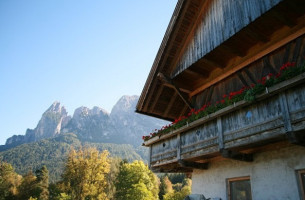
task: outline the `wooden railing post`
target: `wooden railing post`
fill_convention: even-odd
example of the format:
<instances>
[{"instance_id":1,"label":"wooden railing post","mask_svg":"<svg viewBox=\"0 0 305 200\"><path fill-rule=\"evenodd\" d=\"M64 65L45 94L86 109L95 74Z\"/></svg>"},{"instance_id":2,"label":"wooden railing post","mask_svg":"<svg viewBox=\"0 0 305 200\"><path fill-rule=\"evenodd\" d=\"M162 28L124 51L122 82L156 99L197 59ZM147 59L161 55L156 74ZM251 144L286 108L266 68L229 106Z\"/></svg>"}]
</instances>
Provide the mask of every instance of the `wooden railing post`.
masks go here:
<instances>
[{"instance_id":1,"label":"wooden railing post","mask_svg":"<svg viewBox=\"0 0 305 200\"><path fill-rule=\"evenodd\" d=\"M152 145L149 146L149 151L148 164L149 169L151 169L151 164L152 150Z\"/></svg>"},{"instance_id":2,"label":"wooden railing post","mask_svg":"<svg viewBox=\"0 0 305 200\"><path fill-rule=\"evenodd\" d=\"M177 136L177 160L180 160L181 158L181 143L180 132Z\"/></svg>"},{"instance_id":3,"label":"wooden railing post","mask_svg":"<svg viewBox=\"0 0 305 200\"><path fill-rule=\"evenodd\" d=\"M221 150L224 149L224 139L222 127L222 122L221 117L218 117L217 120L218 136L219 149Z\"/></svg>"},{"instance_id":4,"label":"wooden railing post","mask_svg":"<svg viewBox=\"0 0 305 200\"><path fill-rule=\"evenodd\" d=\"M288 105L287 98L285 92L284 92L280 94L280 102L282 113L284 124L285 131L288 139L289 141L290 142L297 145L305 146L305 143L304 138L302 138L300 139L293 130L291 122L290 114Z\"/></svg>"}]
</instances>

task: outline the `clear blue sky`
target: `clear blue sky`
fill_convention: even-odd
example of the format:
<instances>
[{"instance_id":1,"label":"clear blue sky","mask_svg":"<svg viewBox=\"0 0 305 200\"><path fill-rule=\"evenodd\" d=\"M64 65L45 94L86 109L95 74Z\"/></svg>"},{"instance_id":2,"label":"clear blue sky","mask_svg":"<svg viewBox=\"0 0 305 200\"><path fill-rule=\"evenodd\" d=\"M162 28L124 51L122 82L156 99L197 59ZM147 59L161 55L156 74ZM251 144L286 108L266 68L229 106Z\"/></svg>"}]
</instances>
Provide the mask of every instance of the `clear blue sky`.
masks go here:
<instances>
[{"instance_id":1,"label":"clear blue sky","mask_svg":"<svg viewBox=\"0 0 305 200\"><path fill-rule=\"evenodd\" d=\"M71 116L76 108L82 106L92 107L99 106L110 112L112 107L122 95L140 95L176 4L177 0L34 0L0 0L0 124L0 144L4 144L6 139L15 134L24 135L27 128L35 128L43 112L55 101L60 101L66 108Z\"/></svg>"}]
</instances>

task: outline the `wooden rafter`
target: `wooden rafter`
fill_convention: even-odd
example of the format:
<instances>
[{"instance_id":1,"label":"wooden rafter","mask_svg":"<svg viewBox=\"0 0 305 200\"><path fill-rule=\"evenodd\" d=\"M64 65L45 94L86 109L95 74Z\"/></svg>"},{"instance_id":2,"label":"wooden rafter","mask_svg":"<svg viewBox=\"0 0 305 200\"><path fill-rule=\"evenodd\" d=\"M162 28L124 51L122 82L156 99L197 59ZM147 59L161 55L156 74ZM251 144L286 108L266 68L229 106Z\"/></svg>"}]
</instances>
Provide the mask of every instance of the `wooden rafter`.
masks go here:
<instances>
[{"instance_id":1,"label":"wooden rafter","mask_svg":"<svg viewBox=\"0 0 305 200\"><path fill-rule=\"evenodd\" d=\"M244 51L242 51L235 47L226 45L227 44L223 44L219 47L221 48L225 51L235 54L237 56L242 57L246 55L246 52Z\"/></svg>"},{"instance_id":2,"label":"wooden rafter","mask_svg":"<svg viewBox=\"0 0 305 200\"><path fill-rule=\"evenodd\" d=\"M239 71L237 74L240 80L243 84L243 85L248 86L250 86L244 78L241 72Z\"/></svg>"},{"instance_id":3,"label":"wooden rafter","mask_svg":"<svg viewBox=\"0 0 305 200\"><path fill-rule=\"evenodd\" d=\"M270 12L274 18L277 18L275 19L281 22L285 25L289 26L290 27L294 27L297 23L288 18L283 15L283 12L277 11L279 10L273 9L275 10L271 10Z\"/></svg>"},{"instance_id":4,"label":"wooden rafter","mask_svg":"<svg viewBox=\"0 0 305 200\"><path fill-rule=\"evenodd\" d=\"M189 108L192 109L193 107L192 105L188 100L182 93L178 87L173 84L172 80L167 77L163 74L162 73L158 73L158 78L163 82L172 86L172 87L177 93Z\"/></svg>"},{"instance_id":5,"label":"wooden rafter","mask_svg":"<svg viewBox=\"0 0 305 200\"><path fill-rule=\"evenodd\" d=\"M197 71L189 68L184 71L185 72L193 76L197 76L203 79L207 78L208 76L208 75L200 73Z\"/></svg>"},{"instance_id":6,"label":"wooden rafter","mask_svg":"<svg viewBox=\"0 0 305 200\"><path fill-rule=\"evenodd\" d=\"M172 96L170 101L166 109L163 114L163 116L167 116L170 110L174 104L177 96L177 95L176 91L173 96Z\"/></svg>"},{"instance_id":7,"label":"wooden rafter","mask_svg":"<svg viewBox=\"0 0 305 200\"><path fill-rule=\"evenodd\" d=\"M158 90L155 96L154 102L153 103L150 109L150 111L151 113L154 109L163 91L163 87L165 86L161 85L159 89L158 87Z\"/></svg>"}]
</instances>

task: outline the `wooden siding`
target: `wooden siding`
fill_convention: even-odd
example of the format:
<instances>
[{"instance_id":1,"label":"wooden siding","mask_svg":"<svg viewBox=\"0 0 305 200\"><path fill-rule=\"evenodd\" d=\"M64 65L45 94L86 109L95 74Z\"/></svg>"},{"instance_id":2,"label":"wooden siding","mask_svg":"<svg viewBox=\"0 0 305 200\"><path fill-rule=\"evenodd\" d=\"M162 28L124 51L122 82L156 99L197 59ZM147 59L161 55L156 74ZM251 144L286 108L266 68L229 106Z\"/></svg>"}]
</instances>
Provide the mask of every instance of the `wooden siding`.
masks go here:
<instances>
[{"instance_id":1,"label":"wooden siding","mask_svg":"<svg viewBox=\"0 0 305 200\"><path fill-rule=\"evenodd\" d=\"M169 169L168 164L177 163L180 159L184 159L200 160L219 155L220 149L240 149L247 150L248 147L260 146L269 143L287 140L286 134L290 132L304 132L305 128L305 73L296 77L278 84L267 89L265 94L257 95L257 101L252 103L244 101L238 102L234 105L227 107L208 116L198 120L178 130L158 138L153 138L144 144L152 148L151 161L151 167L160 167L165 166ZM173 169L177 169L176 165Z\"/></svg>"},{"instance_id":2,"label":"wooden siding","mask_svg":"<svg viewBox=\"0 0 305 200\"><path fill-rule=\"evenodd\" d=\"M256 83L260 79L270 73L276 74L279 70L282 65L287 62L296 62L297 65L301 64L304 60L305 56L305 34L304 36L299 37L291 42L273 52L269 54L257 61L252 63L236 73L227 78L204 90L200 93L192 97L192 103L197 109L208 102L214 103L220 100L224 94L238 90L244 86L249 86Z\"/></svg>"},{"instance_id":3,"label":"wooden siding","mask_svg":"<svg viewBox=\"0 0 305 200\"><path fill-rule=\"evenodd\" d=\"M209 5L208 9L202 17L202 21L199 24L196 30L192 39L189 43L180 59L176 68L172 73L171 77L175 77L190 66L236 33L270 9L280 2L282 0L214 0Z\"/></svg>"}]
</instances>

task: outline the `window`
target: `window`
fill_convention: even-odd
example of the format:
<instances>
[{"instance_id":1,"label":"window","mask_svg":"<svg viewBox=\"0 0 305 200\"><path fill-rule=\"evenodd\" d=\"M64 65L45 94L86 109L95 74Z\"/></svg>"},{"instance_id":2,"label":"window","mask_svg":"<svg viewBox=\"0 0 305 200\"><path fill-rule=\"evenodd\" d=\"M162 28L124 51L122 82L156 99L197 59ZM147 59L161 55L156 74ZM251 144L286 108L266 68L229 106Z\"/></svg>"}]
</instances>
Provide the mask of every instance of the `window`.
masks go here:
<instances>
[{"instance_id":1,"label":"window","mask_svg":"<svg viewBox=\"0 0 305 200\"><path fill-rule=\"evenodd\" d=\"M235 178L227 179L228 198L230 200L252 200L251 189L250 177L238 177L240 178Z\"/></svg>"},{"instance_id":2,"label":"window","mask_svg":"<svg viewBox=\"0 0 305 200\"><path fill-rule=\"evenodd\" d=\"M297 171L299 184L300 192L303 200L305 200L305 169L303 170L299 170Z\"/></svg>"}]
</instances>

